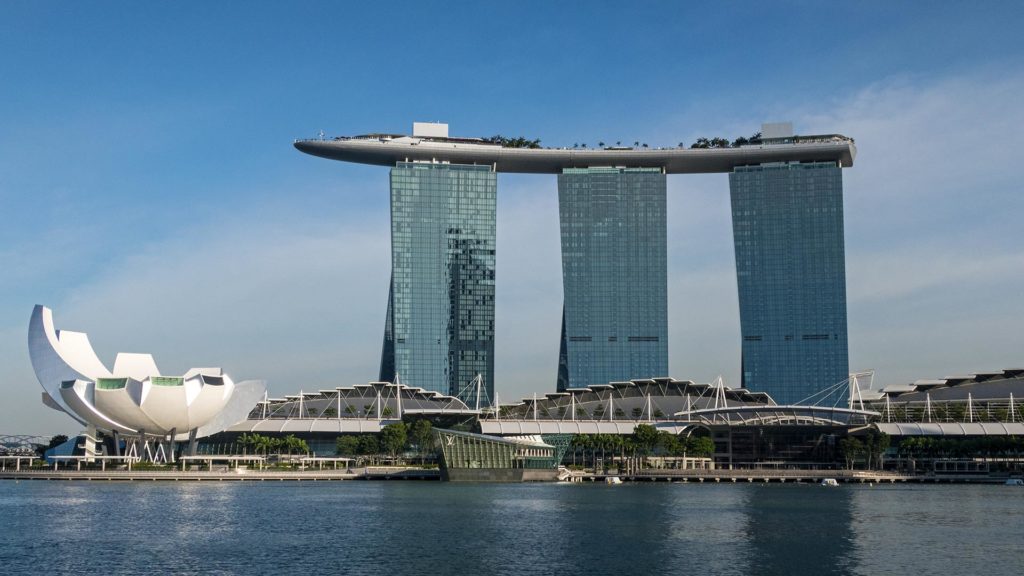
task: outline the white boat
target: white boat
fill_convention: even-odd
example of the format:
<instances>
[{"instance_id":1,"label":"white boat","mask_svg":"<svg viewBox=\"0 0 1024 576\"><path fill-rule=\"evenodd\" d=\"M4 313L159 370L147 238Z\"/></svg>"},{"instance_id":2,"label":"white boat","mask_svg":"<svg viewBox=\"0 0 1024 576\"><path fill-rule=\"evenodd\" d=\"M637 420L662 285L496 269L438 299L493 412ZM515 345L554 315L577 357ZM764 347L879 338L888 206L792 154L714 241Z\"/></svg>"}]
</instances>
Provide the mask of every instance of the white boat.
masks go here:
<instances>
[{"instance_id":1,"label":"white boat","mask_svg":"<svg viewBox=\"0 0 1024 576\"><path fill-rule=\"evenodd\" d=\"M1011 478L1006 480L1005 485L1010 486L1024 486L1024 479L1018 478Z\"/></svg>"},{"instance_id":2,"label":"white boat","mask_svg":"<svg viewBox=\"0 0 1024 576\"><path fill-rule=\"evenodd\" d=\"M834 478L826 478L821 480L820 485L830 487L838 487L839 485L838 481Z\"/></svg>"},{"instance_id":3,"label":"white boat","mask_svg":"<svg viewBox=\"0 0 1024 576\"><path fill-rule=\"evenodd\" d=\"M605 478L605 483L611 485L617 485L622 484L622 480L617 476L610 476Z\"/></svg>"}]
</instances>

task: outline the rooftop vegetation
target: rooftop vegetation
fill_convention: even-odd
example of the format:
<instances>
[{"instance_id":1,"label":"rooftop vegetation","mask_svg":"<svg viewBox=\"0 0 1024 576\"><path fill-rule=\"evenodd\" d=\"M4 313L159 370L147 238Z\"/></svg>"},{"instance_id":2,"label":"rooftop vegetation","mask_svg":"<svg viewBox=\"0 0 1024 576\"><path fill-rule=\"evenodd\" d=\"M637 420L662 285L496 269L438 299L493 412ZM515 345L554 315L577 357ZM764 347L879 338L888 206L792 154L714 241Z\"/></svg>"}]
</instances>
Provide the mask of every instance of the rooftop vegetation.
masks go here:
<instances>
[{"instance_id":1,"label":"rooftop vegetation","mask_svg":"<svg viewBox=\"0 0 1024 576\"><path fill-rule=\"evenodd\" d=\"M761 143L762 135L760 131L748 138L740 136L731 142L727 139L719 137L710 138L702 137L697 139L694 143L690 145L690 149L730 148L738 147L749 144L757 144ZM682 142L679 147L684 147Z\"/></svg>"},{"instance_id":2,"label":"rooftop vegetation","mask_svg":"<svg viewBox=\"0 0 1024 576\"><path fill-rule=\"evenodd\" d=\"M537 149L541 148L540 139L528 139L524 137L508 137L500 135L495 135L488 138L484 138L483 140L490 143L499 144L503 147L512 148L520 148Z\"/></svg>"}]
</instances>

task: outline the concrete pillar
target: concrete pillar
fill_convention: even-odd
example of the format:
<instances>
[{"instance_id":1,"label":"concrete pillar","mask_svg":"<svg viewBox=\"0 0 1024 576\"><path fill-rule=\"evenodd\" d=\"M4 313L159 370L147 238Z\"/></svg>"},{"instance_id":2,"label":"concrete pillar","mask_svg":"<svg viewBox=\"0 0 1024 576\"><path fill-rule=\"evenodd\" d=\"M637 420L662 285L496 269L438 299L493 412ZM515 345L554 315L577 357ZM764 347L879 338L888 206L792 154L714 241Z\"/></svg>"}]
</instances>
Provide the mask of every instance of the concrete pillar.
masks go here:
<instances>
[{"instance_id":1,"label":"concrete pillar","mask_svg":"<svg viewBox=\"0 0 1024 576\"><path fill-rule=\"evenodd\" d=\"M195 456L197 449L197 429L192 429L189 432L188 456Z\"/></svg>"},{"instance_id":2,"label":"concrete pillar","mask_svg":"<svg viewBox=\"0 0 1024 576\"><path fill-rule=\"evenodd\" d=\"M169 449L169 453L167 454L168 462L172 464L176 463L175 456L175 446L176 428L172 428L170 432L168 445Z\"/></svg>"}]
</instances>

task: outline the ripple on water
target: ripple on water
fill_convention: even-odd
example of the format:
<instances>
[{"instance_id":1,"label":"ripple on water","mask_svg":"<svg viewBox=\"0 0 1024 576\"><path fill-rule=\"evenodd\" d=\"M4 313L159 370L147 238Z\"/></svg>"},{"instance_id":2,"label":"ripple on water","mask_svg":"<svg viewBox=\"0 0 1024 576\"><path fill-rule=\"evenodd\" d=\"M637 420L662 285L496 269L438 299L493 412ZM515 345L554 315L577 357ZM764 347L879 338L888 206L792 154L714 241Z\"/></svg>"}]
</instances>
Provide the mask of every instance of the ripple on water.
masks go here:
<instances>
[{"instance_id":1,"label":"ripple on water","mask_svg":"<svg viewBox=\"0 0 1024 576\"><path fill-rule=\"evenodd\" d=\"M998 486L844 486L836 490L807 485L730 485L662 484L561 486L546 484L485 485L403 482L291 483L111 483L0 482L0 505L5 522L0 534L0 563L6 574L66 573L89 574L300 574L332 572L360 574L608 574L612 573L813 574L947 573L1017 574L1024 551L1019 527L1024 526L1024 490Z\"/></svg>"}]
</instances>

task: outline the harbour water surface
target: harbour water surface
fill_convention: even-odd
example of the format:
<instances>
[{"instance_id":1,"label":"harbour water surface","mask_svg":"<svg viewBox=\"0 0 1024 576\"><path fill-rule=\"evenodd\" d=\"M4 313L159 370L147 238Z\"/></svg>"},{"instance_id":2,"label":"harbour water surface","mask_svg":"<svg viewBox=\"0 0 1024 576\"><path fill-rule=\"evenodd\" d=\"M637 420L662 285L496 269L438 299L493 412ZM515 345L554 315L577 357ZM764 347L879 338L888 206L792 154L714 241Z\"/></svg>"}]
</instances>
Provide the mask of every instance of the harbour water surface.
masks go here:
<instances>
[{"instance_id":1,"label":"harbour water surface","mask_svg":"<svg viewBox=\"0 0 1024 576\"><path fill-rule=\"evenodd\" d=\"M1024 489L1004 486L850 485L830 489L813 485L704 484L566 485L544 484L470 485L416 482L246 483L145 483L0 481L0 570L5 574L314 574L755 574L1020 574L1024 566Z\"/></svg>"}]
</instances>

